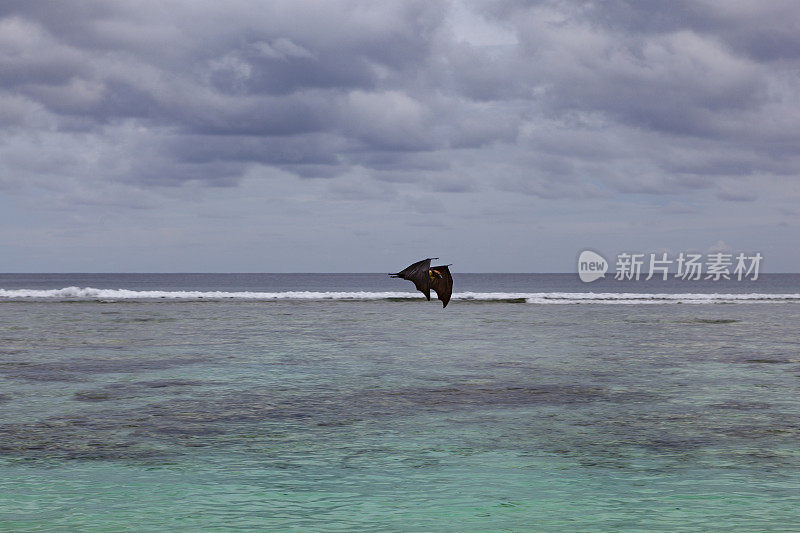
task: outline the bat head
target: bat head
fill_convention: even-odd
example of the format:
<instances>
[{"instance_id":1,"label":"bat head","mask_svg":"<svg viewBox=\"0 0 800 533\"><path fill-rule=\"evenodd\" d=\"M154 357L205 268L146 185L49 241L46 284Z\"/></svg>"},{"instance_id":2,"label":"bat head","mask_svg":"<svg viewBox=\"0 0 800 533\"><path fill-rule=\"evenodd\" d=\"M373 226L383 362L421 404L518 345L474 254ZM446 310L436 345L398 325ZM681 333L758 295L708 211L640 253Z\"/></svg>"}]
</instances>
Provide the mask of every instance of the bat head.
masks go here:
<instances>
[{"instance_id":1,"label":"bat head","mask_svg":"<svg viewBox=\"0 0 800 533\"><path fill-rule=\"evenodd\" d=\"M434 278L442 279L443 277L441 273L437 270L433 269L430 269L428 273L431 280L436 279Z\"/></svg>"}]
</instances>

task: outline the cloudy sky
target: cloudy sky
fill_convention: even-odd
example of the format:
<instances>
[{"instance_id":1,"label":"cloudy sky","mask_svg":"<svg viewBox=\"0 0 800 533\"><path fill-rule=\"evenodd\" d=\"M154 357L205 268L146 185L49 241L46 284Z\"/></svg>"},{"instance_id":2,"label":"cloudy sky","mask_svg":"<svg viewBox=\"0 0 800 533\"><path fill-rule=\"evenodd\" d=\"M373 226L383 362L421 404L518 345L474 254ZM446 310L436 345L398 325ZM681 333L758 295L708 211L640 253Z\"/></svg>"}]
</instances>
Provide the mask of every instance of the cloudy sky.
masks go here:
<instances>
[{"instance_id":1,"label":"cloudy sky","mask_svg":"<svg viewBox=\"0 0 800 533\"><path fill-rule=\"evenodd\" d=\"M425 256L440 256L458 271L573 272L578 252L588 247L611 257L622 251L760 251L763 271L800 271L800 6L795 0L582 1L289 1L5 0L0 4L0 271L389 272Z\"/></svg>"}]
</instances>

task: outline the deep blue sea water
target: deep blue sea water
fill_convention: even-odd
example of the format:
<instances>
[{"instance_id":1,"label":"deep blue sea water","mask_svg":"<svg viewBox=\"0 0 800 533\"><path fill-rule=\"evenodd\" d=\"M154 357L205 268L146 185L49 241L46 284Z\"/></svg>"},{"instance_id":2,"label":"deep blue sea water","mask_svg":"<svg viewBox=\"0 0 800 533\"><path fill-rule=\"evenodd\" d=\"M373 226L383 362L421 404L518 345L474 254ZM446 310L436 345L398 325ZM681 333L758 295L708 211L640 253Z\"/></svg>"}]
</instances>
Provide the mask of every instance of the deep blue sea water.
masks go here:
<instances>
[{"instance_id":1,"label":"deep blue sea water","mask_svg":"<svg viewBox=\"0 0 800 533\"><path fill-rule=\"evenodd\" d=\"M335 274L313 274L299 273L277 274L262 273L222 274L194 273L140 274L67 273L63 274L0 274L0 289L61 289L67 287L153 291L281 292L285 291L344 292L393 292L402 291L413 293L413 286L400 280L392 279L381 273ZM757 280L687 280L675 279L661 280L657 276L650 280L615 280L610 273L603 279L588 283L581 282L576 274L456 273L455 292L516 293L588 292L675 293L800 293L800 274L761 274Z\"/></svg>"},{"instance_id":2,"label":"deep blue sea water","mask_svg":"<svg viewBox=\"0 0 800 533\"><path fill-rule=\"evenodd\" d=\"M754 281L600 281L583 285L575 275L513 274L455 274L455 296L446 309L411 292L411 284L379 274L0 274L0 531L193 531L198 530L399 531L800 531L800 276L771 274Z\"/></svg>"}]
</instances>

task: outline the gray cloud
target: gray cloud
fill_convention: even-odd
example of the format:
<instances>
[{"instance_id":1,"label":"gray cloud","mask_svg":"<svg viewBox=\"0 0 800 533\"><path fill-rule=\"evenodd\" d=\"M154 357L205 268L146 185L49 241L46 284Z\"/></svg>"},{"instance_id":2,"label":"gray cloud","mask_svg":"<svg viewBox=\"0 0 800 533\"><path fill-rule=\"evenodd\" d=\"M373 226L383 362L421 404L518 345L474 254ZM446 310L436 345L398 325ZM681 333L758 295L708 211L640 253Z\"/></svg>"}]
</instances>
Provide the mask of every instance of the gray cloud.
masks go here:
<instances>
[{"instance_id":1,"label":"gray cloud","mask_svg":"<svg viewBox=\"0 0 800 533\"><path fill-rule=\"evenodd\" d=\"M502 214L502 220L533 225L544 224L529 203L573 201L591 209L600 202L657 202L664 217L685 217L732 201L776 212L799 200L796 181L800 165L799 40L800 8L793 2L658 1L589 3L568 1L380 2L356 1L194 2L5 1L0 10L0 190L62 209L163 209L162 200L194 202L203 194L218 195L220 189L243 192L257 182L295 184L280 188L288 206L296 197L336 219L340 202L383 203L387 213L476 217L469 204L490 202L482 212Z\"/></svg>"},{"instance_id":2,"label":"gray cloud","mask_svg":"<svg viewBox=\"0 0 800 533\"><path fill-rule=\"evenodd\" d=\"M546 119L574 121L555 148L572 158L570 137L591 129L577 113L589 113L607 129L617 123L661 134L670 145L674 136L735 141L760 112L763 119L784 110L795 84L786 85L785 70L747 50L737 53L738 35L766 35L765 15L753 18L749 9L719 9L709 4L648 5L620 2L599 8L563 2L485 4L482 14L514 35L517 46L474 46L445 33L446 4L401 3L378 6L354 1L333 8L325 3L257 4L239 1L223 8L214 3L193 4L190 11L177 3L168 10L149 3L82 2L68 15L53 3L10 3L4 7L0 30L5 50L0 59L6 123L23 120L21 108L38 106L53 116L62 130L96 129L128 119L179 137L167 143L178 148L181 135L205 135L208 160L231 160L232 152L240 152L242 161L279 164L299 155L275 153L274 146L287 145L298 135L326 134L341 139L308 155L308 163L318 165L321 158L345 171L350 164L365 164L364 152L394 150L422 153L480 147L492 142L515 146L520 126ZM257 157L247 154L249 142L234 151L220 136L255 137L271 145ZM568 165L543 156L539 165L545 174L561 174ZM771 19L789 20L796 11L787 5L771 10ZM167 155L163 146L158 155L192 166L179 148ZM708 174L730 173L722 165L708 164ZM166 182L187 179L191 171L164 178ZM143 182L153 184L152 176L144 171ZM747 167L766 163L755 157ZM784 130L787 142L798 134ZM768 59L787 58L776 51Z\"/></svg>"}]
</instances>

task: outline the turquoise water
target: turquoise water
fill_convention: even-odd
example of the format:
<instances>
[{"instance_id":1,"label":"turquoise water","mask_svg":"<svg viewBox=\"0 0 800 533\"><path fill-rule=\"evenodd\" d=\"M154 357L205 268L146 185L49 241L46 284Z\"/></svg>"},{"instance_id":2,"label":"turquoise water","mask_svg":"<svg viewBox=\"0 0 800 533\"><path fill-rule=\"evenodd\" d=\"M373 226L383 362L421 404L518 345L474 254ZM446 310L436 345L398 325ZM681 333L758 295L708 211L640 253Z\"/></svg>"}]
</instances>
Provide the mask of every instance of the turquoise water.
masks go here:
<instances>
[{"instance_id":1,"label":"turquoise water","mask_svg":"<svg viewBox=\"0 0 800 533\"><path fill-rule=\"evenodd\" d=\"M309 301L15 300L0 303L0 531L133 531L269 529L300 531L620 531L792 531L800 529L800 307L794 303L562 305L455 300L447 309L421 301Z\"/></svg>"}]
</instances>

